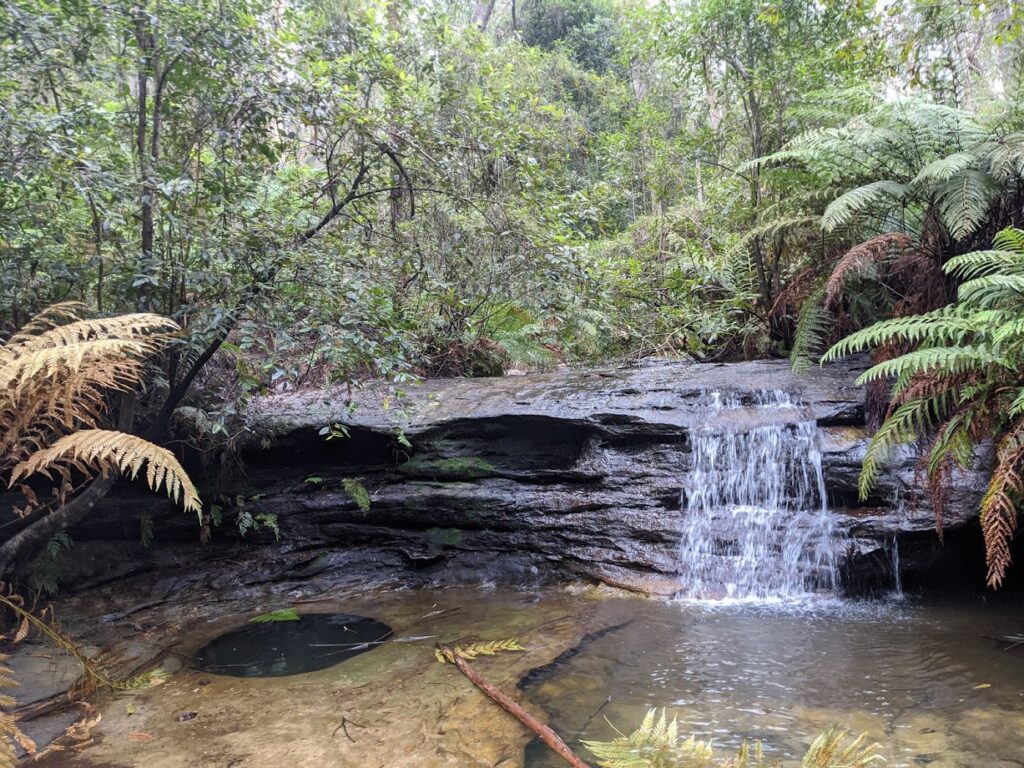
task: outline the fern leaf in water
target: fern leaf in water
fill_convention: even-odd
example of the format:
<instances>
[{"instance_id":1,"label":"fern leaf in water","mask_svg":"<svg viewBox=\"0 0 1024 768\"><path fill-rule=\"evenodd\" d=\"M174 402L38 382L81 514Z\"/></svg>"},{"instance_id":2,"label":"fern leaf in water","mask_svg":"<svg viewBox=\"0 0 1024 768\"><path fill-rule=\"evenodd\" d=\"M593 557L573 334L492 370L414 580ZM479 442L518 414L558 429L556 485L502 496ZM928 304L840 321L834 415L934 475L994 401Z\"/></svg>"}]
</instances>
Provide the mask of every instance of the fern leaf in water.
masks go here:
<instances>
[{"instance_id":1,"label":"fern leaf in water","mask_svg":"<svg viewBox=\"0 0 1024 768\"><path fill-rule=\"evenodd\" d=\"M677 719L668 720L664 708L660 713L655 709L650 709L639 727L628 736L622 735L609 742L583 741L585 747L594 754L602 768L700 768L714 766L714 755L710 744L697 740L692 736L686 739L679 739Z\"/></svg>"},{"instance_id":2,"label":"fern leaf in water","mask_svg":"<svg viewBox=\"0 0 1024 768\"><path fill-rule=\"evenodd\" d=\"M680 737L676 719L668 720L665 710L650 709L639 727L628 736L622 734L612 741L583 741L584 745L594 754L601 768L778 768L779 763L766 761L760 742L752 746L745 742L734 756L716 756L710 743L699 741L692 735L686 738ZM801 762L802 768L864 768L885 761L877 752L879 744L866 745L865 734L849 740L847 730L830 729L815 739Z\"/></svg>"},{"instance_id":3,"label":"fern leaf in water","mask_svg":"<svg viewBox=\"0 0 1024 768\"><path fill-rule=\"evenodd\" d=\"M49 470L61 466L105 472L119 472L133 479L146 467L145 479L151 489L157 491L163 486L170 498L182 502L186 510L201 512L201 503L193 483L172 453L141 438L116 431L96 429L79 431L61 438L51 446L36 452L20 463L12 471L10 481L12 485L25 476L39 472L49 476Z\"/></svg>"},{"instance_id":4,"label":"fern leaf in water","mask_svg":"<svg viewBox=\"0 0 1024 768\"><path fill-rule=\"evenodd\" d=\"M481 656L492 656L502 652L517 651L526 651L516 638L480 643L475 643L463 646L457 645L439 645L434 649L435 657L441 663L454 663L456 658L471 660Z\"/></svg>"},{"instance_id":5,"label":"fern leaf in water","mask_svg":"<svg viewBox=\"0 0 1024 768\"><path fill-rule=\"evenodd\" d=\"M847 742L848 731L833 728L821 734L812 744L802 761L802 768L863 768L885 761L878 753L879 744L865 745L867 735L863 734Z\"/></svg>"}]
</instances>

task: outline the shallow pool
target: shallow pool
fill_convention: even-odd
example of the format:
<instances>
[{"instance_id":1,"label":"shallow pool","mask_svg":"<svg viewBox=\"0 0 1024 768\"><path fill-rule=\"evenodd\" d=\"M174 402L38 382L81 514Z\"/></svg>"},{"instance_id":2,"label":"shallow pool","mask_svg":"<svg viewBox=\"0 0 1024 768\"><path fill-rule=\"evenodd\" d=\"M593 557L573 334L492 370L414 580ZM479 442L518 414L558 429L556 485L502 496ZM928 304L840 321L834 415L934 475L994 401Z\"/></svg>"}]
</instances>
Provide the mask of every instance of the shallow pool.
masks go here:
<instances>
[{"instance_id":1,"label":"shallow pool","mask_svg":"<svg viewBox=\"0 0 1024 768\"><path fill-rule=\"evenodd\" d=\"M639 723L648 708L664 706L679 719L681 732L692 732L730 749L745 739L761 740L769 754L788 761L799 757L813 736L834 724L870 735L891 767L924 765L963 768L1024 766L1024 647L1012 649L992 637L1024 631L1023 605L1007 600L986 603L978 598L925 604L829 602L800 607L671 603L648 601L608 601L609 623L629 621L622 627L594 640L571 658L541 674L527 686L530 697L548 712L553 724L569 741L611 739L615 734L611 724L627 734ZM526 766L537 768L560 765L540 744L528 747Z\"/></svg>"}]
</instances>

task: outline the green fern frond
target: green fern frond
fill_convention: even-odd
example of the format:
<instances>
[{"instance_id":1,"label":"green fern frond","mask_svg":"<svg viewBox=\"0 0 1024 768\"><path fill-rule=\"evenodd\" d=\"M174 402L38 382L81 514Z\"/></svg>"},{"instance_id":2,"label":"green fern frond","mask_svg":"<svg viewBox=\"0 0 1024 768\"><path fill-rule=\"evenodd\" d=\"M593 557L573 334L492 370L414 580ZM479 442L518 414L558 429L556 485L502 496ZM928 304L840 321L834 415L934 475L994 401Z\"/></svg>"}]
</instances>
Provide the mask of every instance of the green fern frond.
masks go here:
<instances>
[{"instance_id":1,"label":"green fern frond","mask_svg":"<svg viewBox=\"0 0 1024 768\"><path fill-rule=\"evenodd\" d=\"M938 187L936 200L940 219L954 240L961 241L973 234L987 221L990 210L1001 188L991 176L981 171L968 169L947 180Z\"/></svg>"},{"instance_id":2,"label":"green fern frond","mask_svg":"<svg viewBox=\"0 0 1024 768\"><path fill-rule=\"evenodd\" d=\"M968 280L984 276L994 272L1005 274L1024 274L1024 254L1008 249L1001 248L997 250L976 251L951 258L944 264L943 268L946 273L962 279Z\"/></svg>"},{"instance_id":3,"label":"green fern frond","mask_svg":"<svg viewBox=\"0 0 1024 768\"><path fill-rule=\"evenodd\" d=\"M937 159L925 165L913 180L912 184L919 185L937 181L942 182L947 181L965 171L976 167L978 160L976 156L967 152L957 152L945 157Z\"/></svg>"},{"instance_id":4,"label":"green fern frond","mask_svg":"<svg viewBox=\"0 0 1024 768\"><path fill-rule=\"evenodd\" d=\"M820 735L812 744L802 761L802 768L865 768L873 764L886 761L876 752L881 746L875 743L866 745L866 734L862 734L845 744L848 737L848 731L832 728Z\"/></svg>"},{"instance_id":5,"label":"green fern frond","mask_svg":"<svg viewBox=\"0 0 1024 768\"><path fill-rule=\"evenodd\" d=\"M817 215L800 214L791 216L784 216L766 221L746 231L733 247L735 251L747 248L754 239L775 237L795 231L806 230L815 230L820 226L821 220Z\"/></svg>"},{"instance_id":6,"label":"green fern frond","mask_svg":"<svg viewBox=\"0 0 1024 768\"><path fill-rule=\"evenodd\" d=\"M944 307L924 314L881 321L849 335L838 342L825 353L822 360L827 362L878 347L884 343L898 341L916 344L923 342L961 344L975 332L984 328L977 318L954 307Z\"/></svg>"},{"instance_id":7,"label":"green fern frond","mask_svg":"<svg viewBox=\"0 0 1024 768\"><path fill-rule=\"evenodd\" d=\"M961 347L931 347L915 350L895 358L878 363L863 373L855 382L860 386L880 379L895 378L904 381L915 375L939 370L946 376L963 374L974 371L983 371L986 367L994 365L1006 366L1005 359L984 346L965 346Z\"/></svg>"},{"instance_id":8,"label":"green fern frond","mask_svg":"<svg viewBox=\"0 0 1024 768\"><path fill-rule=\"evenodd\" d=\"M1024 295L1024 274L992 274L973 279L961 285L958 291L958 302L985 308L991 308L1005 301L1019 301Z\"/></svg>"},{"instance_id":9,"label":"green fern frond","mask_svg":"<svg viewBox=\"0 0 1024 768\"><path fill-rule=\"evenodd\" d=\"M831 316L823 305L824 289L820 288L805 299L800 311L795 331L790 357L791 369L798 374L804 374L817 362L831 329L830 324Z\"/></svg>"},{"instance_id":10,"label":"green fern frond","mask_svg":"<svg viewBox=\"0 0 1024 768\"><path fill-rule=\"evenodd\" d=\"M851 223L854 217L870 209L875 209L897 205L904 199L907 193L907 185L894 181L880 180L852 189L829 204L822 216L822 228L828 232Z\"/></svg>"},{"instance_id":11,"label":"green fern frond","mask_svg":"<svg viewBox=\"0 0 1024 768\"><path fill-rule=\"evenodd\" d=\"M1018 388L1016 396L1011 404L1009 413L1011 417L1015 417L1024 415L1024 385Z\"/></svg>"},{"instance_id":12,"label":"green fern frond","mask_svg":"<svg viewBox=\"0 0 1024 768\"><path fill-rule=\"evenodd\" d=\"M1020 258L1024 258L1024 229L1020 229L1013 227L1008 227L995 235L992 245L995 250L1008 251L1015 254ZM1021 152L1024 153L1024 147Z\"/></svg>"}]
</instances>

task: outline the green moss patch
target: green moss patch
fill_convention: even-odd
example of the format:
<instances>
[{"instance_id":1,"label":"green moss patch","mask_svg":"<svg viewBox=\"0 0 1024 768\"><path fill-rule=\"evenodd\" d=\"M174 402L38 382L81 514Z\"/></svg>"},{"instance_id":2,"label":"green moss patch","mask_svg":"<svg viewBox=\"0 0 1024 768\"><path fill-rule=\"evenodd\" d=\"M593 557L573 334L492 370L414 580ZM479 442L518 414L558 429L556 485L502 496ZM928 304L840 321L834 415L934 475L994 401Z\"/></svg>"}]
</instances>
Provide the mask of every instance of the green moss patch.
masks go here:
<instances>
[{"instance_id":1,"label":"green moss patch","mask_svg":"<svg viewBox=\"0 0 1024 768\"><path fill-rule=\"evenodd\" d=\"M411 476L436 480L470 480L493 476L497 474L496 468L489 462L479 457L456 457L439 459L414 456L410 460L399 466L399 471Z\"/></svg>"}]
</instances>

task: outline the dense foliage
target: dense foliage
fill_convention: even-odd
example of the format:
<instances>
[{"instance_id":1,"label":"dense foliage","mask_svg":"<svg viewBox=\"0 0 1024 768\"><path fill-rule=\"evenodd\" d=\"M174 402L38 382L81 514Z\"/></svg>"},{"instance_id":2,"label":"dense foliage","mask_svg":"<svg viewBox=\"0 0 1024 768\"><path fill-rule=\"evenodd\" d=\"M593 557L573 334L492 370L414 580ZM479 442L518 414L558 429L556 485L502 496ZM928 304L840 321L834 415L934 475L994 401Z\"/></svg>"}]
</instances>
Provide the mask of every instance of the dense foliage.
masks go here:
<instances>
[{"instance_id":1,"label":"dense foliage","mask_svg":"<svg viewBox=\"0 0 1024 768\"><path fill-rule=\"evenodd\" d=\"M978 251L951 258L944 266L944 272L962 279L955 303L922 314L883 321L848 336L828 352L827 358L888 345L912 350L875 365L862 375L860 381L895 380L888 418L874 436L864 461L860 485L861 495L866 497L890 447L928 435L927 467L941 523L942 496L956 468L971 466L976 445L994 437L996 466L981 505L981 520L987 546L990 586L1000 586L1010 561L1010 543L1016 530L1017 508L1024 496L1024 312L1024 230L1008 229L996 236L993 250Z\"/></svg>"},{"instance_id":2,"label":"dense foliage","mask_svg":"<svg viewBox=\"0 0 1024 768\"><path fill-rule=\"evenodd\" d=\"M253 392L337 381L389 378L397 391L418 375L490 375L504 370L658 354L717 359L790 354L797 368L814 363L831 343L876 321L934 311L950 302L967 275L950 261L987 245L1004 227L1024 225L1024 127L1022 15L1017 2L699 0L689 3L577 0L460 3L395 0L78 1L4 0L0 6L0 333L8 335L44 306L74 299L101 314L152 311L181 325L140 403L139 431L161 436L179 404L190 400L220 432L239 402ZM889 334L869 343L878 362L911 354L924 339ZM886 413L889 380L881 376L871 393L879 419ZM1010 435L1004 422L976 422L970 437ZM1019 350L1005 346L1006 365L1019 365ZM934 413L918 437L944 422Z\"/></svg>"}]
</instances>

